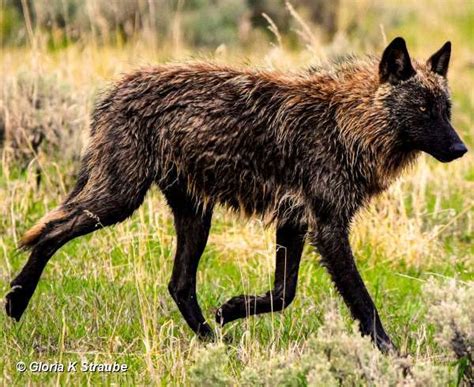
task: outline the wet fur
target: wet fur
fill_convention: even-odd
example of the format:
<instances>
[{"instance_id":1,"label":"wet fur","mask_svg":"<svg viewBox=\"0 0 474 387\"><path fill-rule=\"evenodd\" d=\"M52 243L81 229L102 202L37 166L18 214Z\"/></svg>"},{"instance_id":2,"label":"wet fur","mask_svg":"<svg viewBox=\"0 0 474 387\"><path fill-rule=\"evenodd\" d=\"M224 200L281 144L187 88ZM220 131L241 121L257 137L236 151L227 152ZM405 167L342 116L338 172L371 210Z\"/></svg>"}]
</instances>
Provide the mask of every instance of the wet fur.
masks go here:
<instances>
[{"instance_id":1,"label":"wet fur","mask_svg":"<svg viewBox=\"0 0 474 387\"><path fill-rule=\"evenodd\" d=\"M335 210L348 219L374 194L383 190L415 156L415 152L406 152L398 143L389 125L389 113L383 101L390 88L379 88L376 59L365 59L348 63L316 73L306 72L291 74L265 71L241 70L205 63L164 66L141 70L124 78L99 104L94 112L90 143L76 189L65 203L80 203L85 208L98 197L109 196L132 198L140 195L142 188L155 181L163 189L179 180L185 185L188 194L204 205L223 204L249 215L257 214L268 219L281 221L291 213L290 208L301 208L308 219L314 215L311 206L316 205L329 211ZM26 246L35 241L42 228L35 227L22 243Z\"/></svg>"},{"instance_id":2,"label":"wet fur","mask_svg":"<svg viewBox=\"0 0 474 387\"><path fill-rule=\"evenodd\" d=\"M306 236L317 247L327 268L355 318L359 319L363 334L370 334L382 349L392 348L390 340L384 331L373 303L356 269L348 240L350 223L357 211L375 195L383 191L416 157L419 152L406 146L396 133L400 116L392 117L391 97L398 86L386 82L380 85L379 60L371 57L351 59L338 65L290 74L281 72L234 68L208 63L190 63L141 69L118 82L98 104L93 115L90 144L85 154L76 187L62 205L44 218L25 235L21 246L32 249L30 260L12 284L16 288L7 297L7 313L19 320L47 261L57 249L72 238L126 219L141 204L150 185L156 183L164 194L174 214L178 243L173 273L169 288L172 296L191 328L202 336L210 336L213 332L204 319L196 300L195 277L199 259L206 244L214 205L221 204L247 215L256 215L277 226L276 276L274 289L260 297L242 295L231 299L218 310L215 318L221 324L253 314L281 310L294 299L299 263ZM445 79L429 70L425 64L415 62L416 79L409 81L448 93Z\"/></svg>"}]
</instances>

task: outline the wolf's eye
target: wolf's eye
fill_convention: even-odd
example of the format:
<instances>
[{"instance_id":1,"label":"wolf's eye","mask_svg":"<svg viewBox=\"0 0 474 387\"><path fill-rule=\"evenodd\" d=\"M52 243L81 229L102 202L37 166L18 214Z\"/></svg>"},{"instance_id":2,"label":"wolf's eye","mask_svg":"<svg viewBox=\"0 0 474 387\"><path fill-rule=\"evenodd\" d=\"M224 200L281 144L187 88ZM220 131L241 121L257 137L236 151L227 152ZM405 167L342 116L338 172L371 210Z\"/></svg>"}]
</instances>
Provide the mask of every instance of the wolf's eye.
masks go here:
<instances>
[{"instance_id":1,"label":"wolf's eye","mask_svg":"<svg viewBox=\"0 0 474 387\"><path fill-rule=\"evenodd\" d=\"M426 112L426 110L427 110L425 106L420 106L418 107L421 112Z\"/></svg>"}]
</instances>

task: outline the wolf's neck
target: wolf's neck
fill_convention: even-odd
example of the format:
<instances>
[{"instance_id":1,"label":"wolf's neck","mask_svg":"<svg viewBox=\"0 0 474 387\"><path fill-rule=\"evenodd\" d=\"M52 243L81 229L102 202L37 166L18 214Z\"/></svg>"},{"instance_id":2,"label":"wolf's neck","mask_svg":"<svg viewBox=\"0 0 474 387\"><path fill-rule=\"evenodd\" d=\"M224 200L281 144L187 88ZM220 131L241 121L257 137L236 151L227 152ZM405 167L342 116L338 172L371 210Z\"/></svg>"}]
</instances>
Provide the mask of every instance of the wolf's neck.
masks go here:
<instances>
[{"instance_id":1,"label":"wolf's neck","mask_svg":"<svg viewBox=\"0 0 474 387\"><path fill-rule=\"evenodd\" d=\"M420 152L412 150L409 150L395 147L391 149L385 149L377 158L377 152L372 153L373 160L372 179L373 191L377 193L386 190L396 179L400 177L407 168L414 164Z\"/></svg>"}]
</instances>

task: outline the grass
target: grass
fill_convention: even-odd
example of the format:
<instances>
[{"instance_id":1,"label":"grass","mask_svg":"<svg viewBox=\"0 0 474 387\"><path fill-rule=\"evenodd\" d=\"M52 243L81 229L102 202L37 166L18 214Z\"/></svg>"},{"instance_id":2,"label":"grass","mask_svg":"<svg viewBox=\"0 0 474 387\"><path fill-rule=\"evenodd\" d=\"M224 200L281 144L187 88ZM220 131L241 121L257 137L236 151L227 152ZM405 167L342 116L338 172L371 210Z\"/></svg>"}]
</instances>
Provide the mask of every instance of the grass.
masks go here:
<instances>
[{"instance_id":1,"label":"grass","mask_svg":"<svg viewBox=\"0 0 474 387\"><path fill-rule=\"evenodd\" d=\"M159 191L152 189L141 208L128 221L70 242L53 257L21 322L17 325L0 312L0 383L5 384L125 384L198 385L256 384L319 385L393 385L397 383L455 385L466 375L465 358L457 359L449 340L442 339L451 325L444 311L460 317L453 321L472 343L474 320L471 299L460 296L474 287L473 207L474 162L469 156L445 166L423 155L419 163L357 218L350 238L361 273L378 308L387 331L406 357L383 357L359 336L345 307L320 264L318 255L308 246L304 252L296 301L284 312L237 321L217 331L218 343L207 345L198 341L188 328L167 291L176 240L170 214ZM96 93L119 75L141 65L187 58L193 49L184 47L178 52L167 47L150 48L140 40L119 48L101 47L91 42L53 51L41 47L40 34L35 48L1 48L2 80L12 82L25 72L39 79L55 77L74 98L67 103L76 108L75 128L87 134L85 115L90 111ZM209 242L198 271L198 298L206 317L212 322L215 309L229 298L242 293L259 294L270 289L273 278L275 241L273 228L267 229L256 219L244 220L220 208L215 215ZM16 250L18 238L40 217L63 198L72 185L77 164L57 154L41 153L24 171L9 160L7 148L3 153L0 184L0 296L8 293L8 283L24 264L27 255ZM384 30L389 37L406 34L416 56L427 56L447 39L438 27L444 19L455 48L449 77L453 89L454 123L470 148L474 148L472 85L474 81L471 50L473 37L465 15L456 10L462 2L453 0L445 16L435 5L424 9L401 0L394 27ZM295 51L263 44L266 52L225 50L205 54L215 60L294 69L318 61L313 52L336 53L351 47L363 47L363 37L352 37L350 42ZM128 364L127 373L53 373L17 372L15 363L84 361ZM12 117L21 113L22 104L9 104L18 97L14 88L4 88L0 106ZM43 112L42 122L48 122L49 115L71 113L65 104ZM43 171L43 184L36 188L34 172L37 166ZM363 0L356 11L362 13L373 3ZM317 35L305 40L318 43ZM78 138L72 146L79 147L83 144Z\"/></svg>"},{"instance_id":2,"label":"grass","mask_svg":"<svg viewBox=\"0 0 474 387\"><path fill-rule=\"evenodd\" d=\"M189 383L189 370L196 362L196 352L205 347L190 332L167 291L172 265L175 240L171 217L158 191L152 191L143 205L129 221L73 241L58 252L50 262L22 323L16 324L0 313L0 344L5 350L0 376L7 382L22 384L28 380L39 382L121 382L174 384ZM427 168L439 168L430 164L417 168L414 178L401 182L362 216L354 227L353 244L361 272L377 305L388 330L402 352L410 354L419 362L431 362L455 372L449 352L436 343L434 327L426 320L427 304L423 297L422 286L431 277L472 282L472 214L457 197L470 197L462 188L451 183L453 202L443 198L437 210L420 214L407 204L423 199L410 192L410 187ZM260 364L258 358L268 353L279 355L300 350L322 327L328 305L335 302L344 319L344 327L350 331L351 323L347 311L335 292L315 253L307 247L301 267L298 295L293 305L283 313L257 317L232 323L221 332L230 342L223 351L229 358L225 373L232 381L242 378L243 369ZM262 293L270 287L272 280L274 241L272 229L266 230L257 220L243 221L221 209L216 214L208 247L202 259L198 276L198 296L206 317L212 319L214 309L232 296L242 293ZM6 295L8 279L21 268L26 255L15 253L16 238L48 208L52 208L63 194L58 182L65 178L58 169L51 168L48 173L52 188L36 190L31 176L20 176L15 179L1 175L3 203L1 230L6 237L2 239L2 277L0 292ZM14 365L20 360L28 364L33 361L56 362L81 361L85 359L90 362L125 362L130 370L125 374L68 373L17 373ZM393 217L381 221L377 206L390 203L393 211L399 206L406 209L408 222L419 217L425 231L414 229L418 234L413 247L431 238L433 228L447 226L436 235L435 251L411 252L409 244L398 245L397 240L386 241L396 231L398 241L411 239L410 227ZM435 201L438 184L432 183L427 185L425 201ZM458 174L454 165L445 167ZM444 213L453 208L459 208L448 215ZM398 248L399 257L390 256ZM397 203L398 194L405 200Z\"/></svg>"}]
</instances>

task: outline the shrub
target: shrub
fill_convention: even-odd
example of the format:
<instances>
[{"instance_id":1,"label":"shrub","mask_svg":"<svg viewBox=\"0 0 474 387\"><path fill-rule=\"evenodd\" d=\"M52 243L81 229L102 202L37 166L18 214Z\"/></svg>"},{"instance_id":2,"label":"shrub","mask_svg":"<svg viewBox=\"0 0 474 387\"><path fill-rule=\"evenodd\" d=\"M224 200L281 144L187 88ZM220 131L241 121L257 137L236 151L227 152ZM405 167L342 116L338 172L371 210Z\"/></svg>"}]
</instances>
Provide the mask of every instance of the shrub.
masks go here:
<instances>
[{"instance_id":1,"label":"shrub","mask_svg":"<svg viewBox=\"0 0 474 387\"><path fill-rule=\"evenodd\" d=\"M424 286L424 292L426 295L427 301L431 306L428 311L427 319L434 325L436 330L435 337L440 346L451 349L452 357L456 360L458 371L458 383L463 379L468 383L474 383L473 365L474 353L474 283L470 283L462 284L455 280L451 279L443 284L432 279Z\"/></svg>"},{"instance_id":2,"label":"shrub","mask_svg":"<svg viewBox=\"0 0 474 387\"><path fill-rule=\"evenodd\" d=\"M40 153L50 156L57 156L60 152L61 158L64 162L78 160L83 145L82 136L87 123L86 105L77 91L73 93L68 85L58 81L55 76L43 77L28 73L21 73L13 77L5 80L5 85L0 103L0 137L3 154L8 163L15 163L21 165L24 169Z\"/></svg>"},{"instance_id":3,"label":"shrub","mask_svg":"<svg viewBox=\"0 0 474 387\"><path fill-rule=\"evenodd\" d=\"M241 358L242 372L231 380L229 371L235 349L221 343L209 345L198 350L195 354L190 372L192 384L196 385L295 386L330 386L334 385L351 386L358 385L381 386L441 386L452 384L456 377L452 366L445 360L434 362L429 357L392 354L385 355L376 350L369 337L362 337L355 322L348 329L334 301L330 301L322 324L317 333L289 349L270 351L260 348L258 342L252 343L254 352L247 362ZM462 378L468 386L472 381L472 359L474 316L472 309L474 302L474 286L453 281L441 283L430 280L424 287L428 308L427 320L435 325L435 336L443 353L458 361L458 385Z\"/></svg>"}]
</instances>

